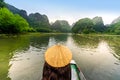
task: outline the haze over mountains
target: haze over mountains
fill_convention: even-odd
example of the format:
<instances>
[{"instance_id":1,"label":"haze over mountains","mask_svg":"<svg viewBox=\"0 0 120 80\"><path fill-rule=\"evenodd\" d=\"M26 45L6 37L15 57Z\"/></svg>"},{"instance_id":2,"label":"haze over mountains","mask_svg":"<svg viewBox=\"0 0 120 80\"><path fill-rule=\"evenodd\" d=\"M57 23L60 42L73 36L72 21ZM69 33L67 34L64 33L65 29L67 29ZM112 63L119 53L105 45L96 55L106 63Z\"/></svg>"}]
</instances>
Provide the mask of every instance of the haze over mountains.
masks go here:
<instances>
[{"instance_id":1,"label":"haze over mountains","mask_svg":"<svg viewBox=\"0 0 120 80\"><path fill-rule=\"evenodd\" d=\"M32 27L37 29L37 31L43 32L47 32L51 31L51 29L55 31L56 33L56 31L60 32L64 31L62 32L68 31L66 32L70 32L70 27L68 26L70 26L67 21L63 20L59 20L57 21L52 25L50 25L48 17L45 15L43 15L39 13L32 13L28 15L26 11L25 10L21 10L11 5L7 4L7 8L12 12L15 14L18 14L27 20L30 25L31 27L32 25ZM55 24L57 27L57 22L59 26L58 25L58 29L55 28ZM63 27L64 25L64 29L63 31Z\"/></svg>"},{"instance_id":2,"label":"haze over mountains","mask_svg":"<svg viewBox=\"0 0 120 80\"><path fill-rule=\"evenodd\" d=\"M120 22L120 15L119 17L113 20L111 24L116 24L114 23Z\"/></svg>"},{"instance_id":3,"label":"haze over mountains","mask_svg":"<svg viewBox=\"0 0 120 80\"><path fill-rule=\"evenodd\" d=\"M14 13L20 14L22 17L27 18L27 14L28 16L27 11L20 9L17 8L9 4L7 4L8 9ZM111 24L115 22L115 20L117 23L120 19L120 17L118 17L117 20L117 22L116 19L112 21L112 23ZM39 14L40 14L40 13L39 12ZM104 22L103 21L103 23L104 23Z\"/></svg>"}]
</instances>

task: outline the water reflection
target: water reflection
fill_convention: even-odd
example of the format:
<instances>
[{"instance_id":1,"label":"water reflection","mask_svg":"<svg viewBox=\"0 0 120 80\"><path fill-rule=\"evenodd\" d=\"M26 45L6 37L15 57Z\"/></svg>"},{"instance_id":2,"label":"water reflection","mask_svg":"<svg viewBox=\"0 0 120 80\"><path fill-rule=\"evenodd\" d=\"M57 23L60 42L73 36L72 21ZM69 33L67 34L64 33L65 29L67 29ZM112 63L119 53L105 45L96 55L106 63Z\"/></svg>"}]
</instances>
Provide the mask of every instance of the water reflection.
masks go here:
<instances>
[{"instance_id":1,"label":"water reflection","mask_svg":"<svg viewBox=\"0 0 120 80\"><path fill-rule=\"evenodd\" d=\"M44 35L40 35L34 36L36 35L18 37L18 38L1 39L0 42L1 46L0 47L0 79L3 80L39 80L41 79L43 66L44 60L44 54L47 48L55 44L60 43L70 48L73 54L73 58L77 63L79 67L80 67L84 74L87 79L88 80L120 80L120 59L120 45L120 37L118 36L89 36L81 35L61 34L46 34ZM11 65L10 67L7 65ZM7 54L12 53L9 55Z\"/></svg>"},{"instance_id":2,"label":"water reflection","mask_svg":"<svg viewBox=\"0 0 120 80\"><path fill-rule=\"evenodd\" d=\"M40 80L42 75L42 71L44 60L44 54L47 48L55 44L60 43L65 43L67 40L68 35L66 34L62 34L57 35L52 35L36 36L31 36L29 39L30 42L29 47L28 49L20 50L16 51L16 53L12 58L10 62L11 68L10 66L9 73L9 77L13 80Z\"/></svg>"},{"instance_id":3,"label":"water reflection","mask_svg":"<svg viewBox=\"0 0 120 80\"><path fill-rule=\"evenodd\" d=\"M0 80L10 80L10 79L7 74L8 74L8 70L10 66L9 64L9 60L12 58L13 54L13 52L17 49L24 49L27 45L28 47L29 42L27 38L23 37L24 38L18 37L13 38L15 37L8 38L10 37L4 37L6 38L1 38L0 41Z\"/></svg>"},{"instance_id":4,"label":"water reflection","mask_svg":"<svg viewBox=\"0 0 120 80\"><path fill-rule=\"evenodd\" d=\"M96 48L98 45L99 41L100 41L98 37L94 37L94 38L91 36L85 36L81 35L81 36L76 35L72 35L72 39L73 38L75 43L80 46L83 47L87 47Z\"/></svg>"},{"instance_id":5,"label":"water reflection","mask_svg":"<svg viewBox=\"0 0 120 80\"><path fill-rule=\"evenodd\" d=\"M40 77L43 75L39 75L42 73L42 68L41 64L42 66L44 62L43 56L44 58L43 54L44 50L43 49L39 49L35 47L32 46L31 45L27 51L23 51L17 52L19 54L14 55L10 62L11 66L12 65L10 69L9 70L9 76L10 76L12 80L40 80Z\"/></svg>"},{"instance_id":6,"label":"water reflection","mask_svg":"<svg viewBox=\"0 0 120 80\"><path fill-rule=\"evenodd\" d=\"M42 36L32 36L30 39L30 45L36 47L37 48L46 47L48 45L49 39L49 35L46 35Z\"/></svg>"},{"instance_id":7,"label":"water reflection","mask_svg":"<svg viewBox=\"0 0 120 80\"><path fill-rule=\"evenodd\" d=\"M29 39L29 44L30 42L28 49L20 50L16 51L14 56L12 58L10 62L11 68L10 66L9 73L9 78L10 76L12 80L40 80L40 79L42 75L39 75L42 73L42 69L44 61L44 56L43 56L46 49L48 45L49 41L49 36L47 35L44 35L40 36L31 36L27 39Z\"/></svg>"},{"instance_id":8,"label":"water reflection","mask_svg":"<svg viewBox=\"0 0 120 80\"><path fill-rule=\"evenodd\" d=\"M111 52L116 58L120 60L120 36L95 36L81 35L72 35L73 40L74 38L74 43L79 46L82 47L91 48L95 48L99 45L97 44L101 42L99 41L105 41L110 47L113 51L114 52Z\"/></svg>"},{"instance_id":9,"label":"water reflection","mask_svg":"<svg viewBox=\"0 0 120 80\"><path fill-rule=\"evenodd\" d=\"M88 36L87 41L86 39L85 41L86 37L76 35L77 38L74 37L76 36L71 36L73 37L73 41L75 44L75 49L71 48L73 52L74 56L73 56L76 61L77 62L80 67L81 65L81 67L83 71L86 75L86 78L89 80L118 80L120 79L119 75L120 76L119 72L120 70L120 61L119 61L114 57L113 56L114 52L115 53L114 49L110 46L109 41L112 42L112 41L107 38L109 37L97 36ZM95 37L95 41L94 39ZM114 44L113 42L112 44ZM73 45L72 47L74 47Z\"/></svg>"},{"instance_id":10,"label":"water reflection","mask_svg":"<svg viewBox=\"0 0 120 80\"><path fill-rule=\"evenodd\" d=\"M68 34L60 34L58 35L54 35L50 37L53 37L56 41L57 42L66 42L67 40Z\"/></svg>"},{"instance_id":11,"label":"water reflection","mask_svg":"<svg viewBox=\"0 0 120 80\"><path fill-rule=\"evenodd\" d=\"M106 37L108 38L106 39L109 44L109 46L113 49L115 53L112 54L116 57L116 58L120 60L120 36L108 36L110 37Z\"/></svg>"},{"instance_id":12,"label":"water reflection","mask_svg":"<svg viewBox=\"0 0 120 80\"><path fill-rule=\"evenodd\" d=\"M104 53L112 53L113 51L109 46L107 42L106 41L102 41L98 43L98 47L96 49L99 53L103 54Z\"/></svg>"},{"instance_id":13,"label":"water reflection","mask_svg":"<svg viewBox=\"0 0 120 80\"><path fill-rule=\"evenodd\" d=\"M59 43L60 44L65 44L67 42L68 34L61 34L57 35L54 35L50 36L49 42L48 46L50 47L51 46Z\"/></svg>"}]
</instances>

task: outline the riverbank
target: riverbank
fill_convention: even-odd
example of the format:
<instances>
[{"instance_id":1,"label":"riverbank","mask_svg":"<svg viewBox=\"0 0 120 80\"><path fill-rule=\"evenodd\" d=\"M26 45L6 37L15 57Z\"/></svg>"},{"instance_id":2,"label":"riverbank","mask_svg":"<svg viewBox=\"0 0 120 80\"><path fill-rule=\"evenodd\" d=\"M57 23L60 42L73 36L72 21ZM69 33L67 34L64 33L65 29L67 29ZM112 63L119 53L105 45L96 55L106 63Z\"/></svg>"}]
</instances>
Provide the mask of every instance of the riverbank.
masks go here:
<instances>
[{"instance_id":1,"label":"riverbank","mask_svg":"<svg viewBox=\"0 0 120 80\"><path fill-rule=\"evenodd\" d=\"M16 34L0 34L0 37L17 37L22 35L23 37L24 35L27 36L28 35L29 36L36 35L34 36L38 36L42 35L40 36L45 35L53 35L66 34L73 34L71 33L45 33L35 32L33 33L28 33Z\"/></svg>"},{"instance_id":2,"label":"riverbank","mask_svg":"<svg viewBox=\"0 0 120 80\"><path fill-rule=\"evenodd\" d=\"M80 35L83 36L81 35L86 36L120 36L120 35L112 34L73 34L76 35Z\"/></svg>"},{"instance_id":3,"label":"riverbank","mask_svg":"<svg viewBox=\"0 0 120 80\"><path fill-rule=\"evenodd\" d=\"M75 35L88 36L120 36L120 35L110 34L81 34L67 33L45 33L35 32L31 32L33 33L29 33L15 34L0 34L0 37L3 37L1 38L6 37L13 37L26 36L33 36L31 35L39 36L50 35L48 36L53 35L57 35L61 34L59 35L64 34L70 34L71 36L71 34Z\"/></svg>"}]
</instances>

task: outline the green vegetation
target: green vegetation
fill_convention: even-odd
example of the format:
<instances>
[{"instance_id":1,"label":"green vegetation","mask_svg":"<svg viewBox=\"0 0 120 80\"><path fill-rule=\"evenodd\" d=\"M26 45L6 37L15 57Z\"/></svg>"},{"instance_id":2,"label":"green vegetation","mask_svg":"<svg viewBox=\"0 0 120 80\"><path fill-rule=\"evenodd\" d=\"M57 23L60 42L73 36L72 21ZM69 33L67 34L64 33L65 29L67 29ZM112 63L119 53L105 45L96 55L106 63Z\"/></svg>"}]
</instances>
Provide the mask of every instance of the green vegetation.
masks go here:
<instances>
[{"instance_id":1,"label":"green vegetation","mask_svg":"<svg viewBox=\"0 0 120 80\"><path fill-rule=\"evenodd\" d=\"M83 33L87 34L93 32L94 32L93 27L94 25L91 19L87 18L83 18L85 19L80 19L80 20L76 22L72 29L73 32L76 33Z\"/></svg>"},{"instance_id":2,"label":"green vegetation","mask_svg":"<svg viewBox=\"0 0 120 80\"><path fill-rule=\"evenodd\" d=\"M84 47L92 49L94 49L98 47L99 43L103 41L104 42L106 42L111 49L112 51L111 52L113 55L114 56L118 59L120 60L120 45L119 47L120 43L120 36L118 35L103 35L105 36L101 35L97 36L99 35L86 35L80 34L78 35L72 35L72 37L74 41L74 43L78 46L82 47L83 48Z\"/></svg>"},{"instance_id":3,"label":"green vegetation","mask_svg":"<svg viewBox=\"0 0 120 80\"><path fill-rule=\"evenodd\" d=\"M4 0L0 0L0 8L6 7L5 6L5 4Z\"/></svg>"},{"instance_id":4,"label":"green vegetation","mask_svg":"<svg viewBox=\"0 0 120 80\"><path fill-rule=\"evenodd\" d=\"M14 14L10 12L7 8L1 8L0 11L0 33L13 34L24 32L25 32L29 29L29 25L25 19L21 17L17 14L14 15Z\"/></svg>"},{"instance_id":5,"label":"green vegetation","mask_svg":"<svg viewBox=\"0 0 120 80\"><path fill-rule=\"evenodd\" d=\"M91 48L96 48L97 47L100 40L100 36L96 36L86 35L72 35L72 39L73 38L75 44L82 47L88 47L89 46ZM91 45L91 43L92 43L92 44Z\"/></svg>"},{"instance_id":6,"label":"green vegetation","mask_svg":"<svg viewBox=\"0 0 120 80\"><path fill-rule=\"evenodd\" d=\"M54 30L54 32L70 32L71 30L71 28L68 22L64 20L56 20L58 21L54 21L56 22L51 25L52 30Z\"/></svg>"},{"instance_id":7,"label":"green vegetation","mask_svg":"<svg viewBox=\"0 0 120 80\"><path fill-rule=\"evenodd\" d=\"M27 12L25 10L21 10L16 8L15 7L8 4L7 3L7 8L12 12L15 14L19 14L21 16L25 19L26 19L29 24L34 30L34 31L41 32L70 32L71 30L71 28L68 22L64 20L58 20L54 23L51 25L50 24L47 16L46 15L42 15L39 13L32 13L28 15L27 16Z\"/></svg>"},{"instance_id":8,"label":"green vegetation","mask_svg":"<svg viewBox=\"0 0 120 80\"><path fill-rule=\"evenodd\" d=\"M106 30L106 26L105 28L103 21L101 17L96 17L92 19L92 20L88 18L81 19L77 22L75 24L72 29L73 32L76 33L83 33L87 34L95 32L93 33L101 33L105 31Z\"/></svg>"},{"instance_id":9,"label":"green vegetation","mask_svg":"<svg viewBox=\"0 0 120 80\"><path fill-rule=\"evenodd\" d=\"M9 72L8 74L9 70L9 69L11 65L10 64L10 60L13 56L15 51L18 50L23 50L29 47L29 37L13 37L15 38L11 37L6 37L2 38L0 37L1 38L0 41L0 80L11 80L8 76Z\"/></svg>"},{"instance_id":10,"label":"green vegetation","mask_svg":"<svg viewBox=\"0 0 120 80\"><path fill-rule=\"evenodd\" d=\"M113 24L109 25L109 26L106 32L108 33L112 33L115 34L120 35L120 21L118 22L117 22Z\"/></svg>"},{"instance_id":11,"label":"green vegetation","mask_svg":"<svg viewBox=\"0 0 120 80\"><path fill-rule=\"evenodd\" d=\"M94 24L93 29L94 29L96 33L101 33L105 31L106 27L105 27L103 22L102 17L98 17L98 16L92 19L92 20Z\"/></svg>"},{"instance_id":12,"label":"green vegetation","mask_svg":"<svg viewBox=\"0 0 120 80\"><path fill-rule=\"evenodd\" d=\"M112 24L108 25L104 25L103 21L101 17L96 17L92 19L92 20L88 18L85 18L81 19L75 23L72 29L72 32L75 33L89 34L90 33L98 33L111 34L115 34L120 35L120 21L119 17L116 21L115 19Z\"/></svg>"},{"instance_id":13,"label":"green vegetation","mask_svg":"<svg viewBox=\"0 0 120 80\"><path fill-rule=\"evenodd\" d=\"M26 19L26 20L29 24L31 26L32 30L31 32L37 32L35 31L40 32L51 32L49 21L47 16L46 15L42 15L39 13L32 13L28 15L27 16L27 12L24 10L22 10L18 9L11 5L7 4L7 8L12 12L15 14L18 14L25 19Z\"/></svg>"},{"instance_id":14,"label":"green vegetation","mask_svg":"<svg viewBox=\"0 0 120 80\"><path fill-rule=\"evenodd\" d=\"M75 23L74 24L72 28L71 27L67 21L63 20L57 20L52 24L50 25L48 17L46 15L42 15L39 13L32 13L28 15L27 16L27 12L25 10L21 10L11 5L5 3L4 0L0 0L0 33L5 34L15 34L27 32L58 32L63 33L61 32L65 33L70 32L72 31L73 33L88 34L94 33L94 34L98 33L111 34L115 34L120 35L120 17L119 17L112 22L112 23L108 25L104 25L104 23L102 19L102 17L97 17L99 16L92 18L94 19L84 18L79 20Z\"/></svg>"},{"instance_id":15,"label":"green vegetation","mask_svg":"<svg viewBox=\"0 0 120 80\"><path fill-rule=\"evenodd\" d=\"M35 31L42 32L50 32L51 31L49 21L46 15L42 15L38 13L33 14L33 13L29 15L29 22L30 26L31 26L35 29L37 30Z\"/></svg>"}]
</instances>

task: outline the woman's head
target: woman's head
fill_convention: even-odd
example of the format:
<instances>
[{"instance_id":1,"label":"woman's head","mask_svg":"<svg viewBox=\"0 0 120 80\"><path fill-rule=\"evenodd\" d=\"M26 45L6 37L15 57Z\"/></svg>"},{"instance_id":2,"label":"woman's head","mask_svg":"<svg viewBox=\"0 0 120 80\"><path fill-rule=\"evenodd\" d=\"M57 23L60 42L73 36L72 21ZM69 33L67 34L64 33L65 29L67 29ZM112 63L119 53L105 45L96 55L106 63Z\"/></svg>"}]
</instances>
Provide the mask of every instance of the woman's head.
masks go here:
<instances>
[{"instance_id":1,"label":"woman's head","mask_svg":"<svg viewBox=\"0 0 120 80\"><path fill-rule=\"evenodd\" d=\"M45 53L45 61L50 65L53 67L63 67L70 63L70 62L72 58L72 54L70 50L68 50L70 49L65 46L61 45L55 45L47 49L47 51Z\"/></svg>"},{"instance_id":2,"label":"woman's head","mask_svg":"<svg viewBox=\"0 0 120 80\"><path fill-rule=\"evenodd\" d=\"M63 67L56 68L51 66L46 62L45 62L43 70L43 76L42 80L71 80L71 71L70 64L67 65Z\"/></svg>"},{"instance_id":3,"label":"woman's head","mask_svg":"<svg viewBox=\"0 0 120 80\"><path fill-rule=\"evenodd\" d=\"M71 78L71 73L70 62L72 58L72 54L70 50L65 46L61 45L57 45L53 46L48 49L47 50L45 53L45 62L43 70L43 76L42 80L70 80Z\"/></svg>"}]
</instances>

